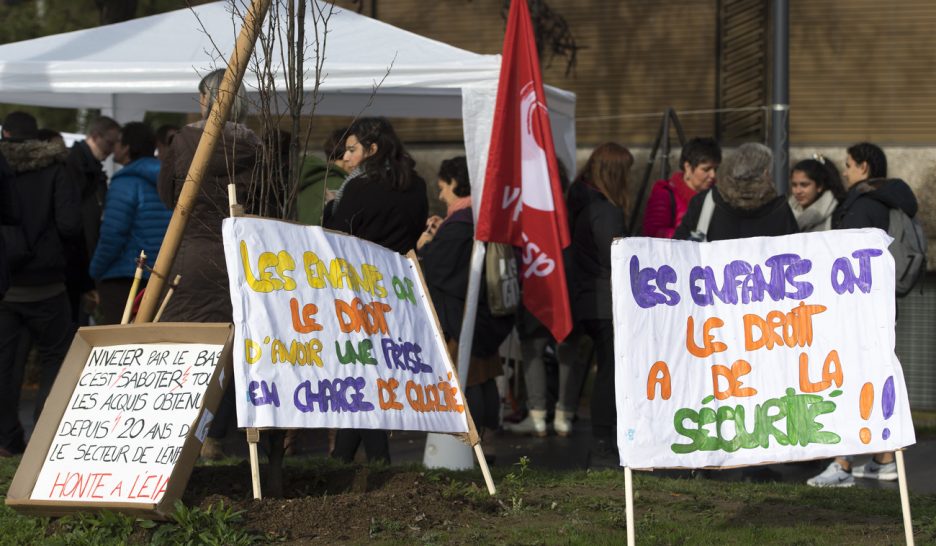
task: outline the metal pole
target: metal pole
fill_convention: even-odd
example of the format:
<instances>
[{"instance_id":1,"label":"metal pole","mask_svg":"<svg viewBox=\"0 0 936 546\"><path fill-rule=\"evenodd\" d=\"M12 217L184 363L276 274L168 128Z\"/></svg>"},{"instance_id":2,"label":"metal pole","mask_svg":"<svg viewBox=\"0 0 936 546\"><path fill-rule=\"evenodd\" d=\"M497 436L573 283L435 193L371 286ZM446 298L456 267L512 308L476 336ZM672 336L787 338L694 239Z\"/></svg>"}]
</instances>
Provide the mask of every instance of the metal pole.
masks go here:
<instances>
[{"instance_id":1,"label":"metal pole","mask_svg":"<svg viewBox=\"0 0 936 546\"><path fill-rule=\"evenodd\" d=\"M668 179L670 174L670 142L669 129L670 119L672 116L672 108L667 108L664 113L662 129L662 148L661 173L661 179Z\"/></svg>"},{"instance_id":2,"label":"metal pole","mask_svg":"<svg viewBox=\"0 0 936 546\"><path fill-rule=\"evenodd\" d=\"M773 173L774 183L778 193L784 194L788 191L789 171L789 33L789 13L788 0L774 0L772 17L773 21L773 103L771 107L771 146L773 154Z\"/></svg>"}]
</instances>

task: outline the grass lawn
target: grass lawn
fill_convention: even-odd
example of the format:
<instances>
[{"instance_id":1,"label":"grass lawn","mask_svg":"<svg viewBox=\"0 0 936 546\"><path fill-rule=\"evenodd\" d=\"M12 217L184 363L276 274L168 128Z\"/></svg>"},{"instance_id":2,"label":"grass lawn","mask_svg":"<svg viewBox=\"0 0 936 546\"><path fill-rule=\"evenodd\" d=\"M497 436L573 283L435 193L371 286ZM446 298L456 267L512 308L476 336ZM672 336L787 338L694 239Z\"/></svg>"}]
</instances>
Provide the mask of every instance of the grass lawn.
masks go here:
<instances>
[{"instance_id":1,"label":"grass lawn","mask_svg":"<svg viewBox=\"0 0 936 546\"><path fill-rule=\"evenodd\" d=\"M553 472L531 470L524 465L494 470L499 491L496 498L488 497L479 473L430 471L417 466L375 466L341 465L328 460L298 458L287 463L287 498L255 502L249 498L249 469L242 460L198 466L174 522L156 523L111 513L92 514L55 519L21 516L4 506L0 510L0 544L104 545L109 544L511 544L623 544L626 537L623 471ZM752 484L693 479L674 480L635 472L637 544L900 544L904 538L898 492L863 488L819 490L796 484ZM911 498L916 542L920 544L936 544L936 497L915 496ZM5 493L20 460L0 459L0 492Z\"/></svg>"}]
</instances>

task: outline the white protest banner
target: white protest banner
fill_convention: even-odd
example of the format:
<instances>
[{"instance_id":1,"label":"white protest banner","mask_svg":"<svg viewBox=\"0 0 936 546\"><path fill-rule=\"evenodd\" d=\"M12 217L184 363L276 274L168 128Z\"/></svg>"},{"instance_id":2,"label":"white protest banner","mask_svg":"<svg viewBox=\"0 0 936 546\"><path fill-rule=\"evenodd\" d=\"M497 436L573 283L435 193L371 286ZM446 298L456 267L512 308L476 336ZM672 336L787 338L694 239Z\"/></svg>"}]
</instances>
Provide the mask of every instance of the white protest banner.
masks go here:
<instances>
[{"instance_id":1,"label":"white protest banner","mask_svg":"<svg viewBox=\"0 0 936 546\"><path fill-rule=\"evenodd\" d=\"M219 361L223 345L196 343L118 344L92 348L78 379L53 438L29 499L35 501L77 501L83 503L128 503L159 504L166 492L171 476L204 401L205 391ZM206 430L200 433L200 440L204 440Z\"/></svg>"},{"instance_id":2,"label":"white protest banner","mask_svg":"<svg viewBox=\"0 0 936 546\"><path fill-rule=\"evenodd\" d=\"M412 430L457 433L469 432L462 395L416 265L407 258L375 244L318 228L259 218L229 218L224 221L223 232L235 323L234 371L237 394L238 424L242 427L315 428L322 427Z\"/></svg>"},{"instance_id":3,"label":"white protest banner","mask_svg":"<svg viewBox=\"0 0 936 546\"><path fill-rule=\"evenodd\" d=\"M907 394L900 365L894 353L895 332L894 262L887 249L890 239L882 230L864 229L702 243L643 238L618 239L612 245L612 278L615 336L617 424L621 464L633 468L693 467L725 467L897 450L915 442Z\"/></svg>"}]
</instances>

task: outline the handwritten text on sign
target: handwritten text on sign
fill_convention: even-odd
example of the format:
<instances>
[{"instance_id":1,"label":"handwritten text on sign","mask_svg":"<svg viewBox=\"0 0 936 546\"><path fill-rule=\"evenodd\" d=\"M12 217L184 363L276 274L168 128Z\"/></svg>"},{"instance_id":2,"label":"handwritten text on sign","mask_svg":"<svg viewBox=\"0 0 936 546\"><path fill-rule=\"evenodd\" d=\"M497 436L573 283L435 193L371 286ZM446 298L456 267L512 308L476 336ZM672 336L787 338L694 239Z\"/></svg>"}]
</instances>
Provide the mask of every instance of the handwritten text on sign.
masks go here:
<instances>
[{"instance_id":1,"label":"handwritten text on sign","mask_svg":"<svg viewBox=\"0 0 936 546\"><path fill-rule=\"evenodd\" d=\"M886 451L912 444L915 440L901 367L894 353L894 263L887 249L890 240L883 231L868 229L725 241L704 244L644 238L619 239L612 246L618 433L622 464L636 468L730 466Z\"/></svg>"},{"instance_id":2,"label":"handwritten text on sign","mask_svg":"<svg viewBox=\"0 0 936 546\"><path fill-rule=\"evenodd\" d=\"M420 430L440 432L468 432L462 396L415 267L407 258L374 244L343 235L277 221L249 218L225 219L223 230L235 322L234 364L238 403L238 424L243 427L337 427Z\"/></svg>"},{"instance_id":3,"label":"handwritten text on sign","mask_svg":"<svg viewBox=\"0 0 936 546\"><path fill-rule=\"evenodd\" d=\"M45 500L158 503L165 492L169 478L196 417L204 402L205 391L220 357L222 346L203 344L136 344L93 348L57 430L31 496L32 500Z\"/></svg>"}]
</instances>

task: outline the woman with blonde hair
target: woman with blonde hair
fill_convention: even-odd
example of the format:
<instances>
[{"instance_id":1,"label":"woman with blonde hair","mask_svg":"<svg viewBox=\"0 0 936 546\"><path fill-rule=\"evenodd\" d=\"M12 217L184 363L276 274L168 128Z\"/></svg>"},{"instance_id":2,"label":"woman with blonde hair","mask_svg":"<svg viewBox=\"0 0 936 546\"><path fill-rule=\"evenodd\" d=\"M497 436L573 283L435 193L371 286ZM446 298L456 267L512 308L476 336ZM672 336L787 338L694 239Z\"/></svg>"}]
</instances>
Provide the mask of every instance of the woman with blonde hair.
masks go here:
<instances>
[{"instance_id":1,"label":"woman with blonde hair","mask_svg":"<svg viewBox=\"0 0 936 546\"><path fill-rule=\"evenodd\" d=\"M569 270L570 298L574 320L594 342L597 365L597 371L591 398L592 440L589 466L615 467L619 465L616 443L616 419L614 381L614 357L611 294L611 244L613 239L625 236L627 229L626 212L629 208L628 179L634 158L627 148L609 141L596 147L583 168L569 189L567 201L572 239L569 254Z\"/></svg>"},{"instance_id":2,"label":"woman with blonde hair","mask_svg":"<svg viewBox=\"0 0 936 546\"><path fill-rule=\"evenodd\" d=\"M210 158L179 247L168 280L180 274L181 280L160 319L164 322L232 322L233 316L221 231L222 221L229 215L228 184L235 184L238 203L246 204L248 213L255 213L257 204L256 188L252 187L255 169L261 153L262 142L244 123L249 106L245 89L242 85L234 96L229 120L224 124L216 147ZM171 139L162 157L158 181L158 196L170 211L178 201L210 112L217 99L225 70L219 69L205 75L198 86L202 119L180 129ZM209 459L222 458L221 440L235 412L234 386L230 385L225 393L202 449L202 457Z\"/></svg>"}]
</instances>

